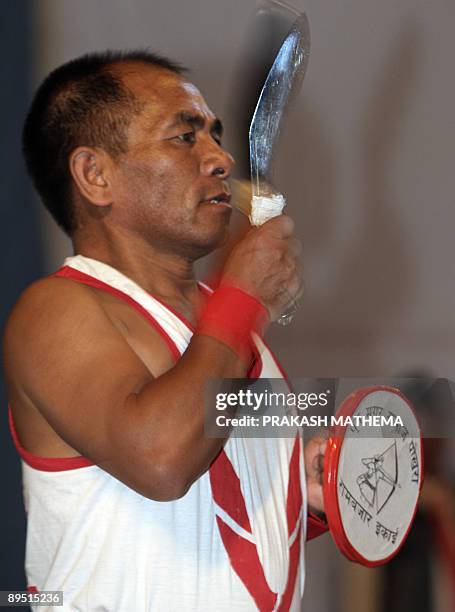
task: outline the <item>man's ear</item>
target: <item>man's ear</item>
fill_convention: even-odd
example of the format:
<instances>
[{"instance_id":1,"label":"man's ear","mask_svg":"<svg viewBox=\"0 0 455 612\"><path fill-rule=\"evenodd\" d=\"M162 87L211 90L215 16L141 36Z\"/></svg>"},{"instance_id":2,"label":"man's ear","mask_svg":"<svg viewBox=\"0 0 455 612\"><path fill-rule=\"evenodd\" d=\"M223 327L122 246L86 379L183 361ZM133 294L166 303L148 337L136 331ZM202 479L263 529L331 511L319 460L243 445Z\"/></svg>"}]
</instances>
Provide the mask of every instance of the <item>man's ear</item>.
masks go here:
<instances>
[{"instance_id":1,"label":"man's ear","mask_svg":"<svg viewBox=\"0 0 455 612\"><path fill-rule=\"evenodd\" d=\"M70 171L74 181L82 195L93 204L97 206L106 206L111 204L113 199L111 177L111 162L110 158L106 152L97 148L87 147L78 147L71 153L69 161Z\"/></svg>"}]
</instances>

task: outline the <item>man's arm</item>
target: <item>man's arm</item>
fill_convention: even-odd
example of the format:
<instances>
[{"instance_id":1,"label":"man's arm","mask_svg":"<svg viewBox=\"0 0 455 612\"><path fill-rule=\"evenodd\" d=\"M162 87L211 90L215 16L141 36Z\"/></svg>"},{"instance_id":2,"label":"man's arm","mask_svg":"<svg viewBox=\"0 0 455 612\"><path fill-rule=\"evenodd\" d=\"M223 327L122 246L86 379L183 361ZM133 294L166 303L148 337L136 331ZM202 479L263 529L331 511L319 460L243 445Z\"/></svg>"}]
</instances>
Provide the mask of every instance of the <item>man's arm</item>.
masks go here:
<instances>
[{"instance_id":1,"label":"man's arm","mask_svg":"<svg viewBox=\"0 0 455 612\"><path fill-rule=\"evenodd\" d=\"M27 291L11 315L5 334L5 362L9 387L17 388L29 399L59 436L73 448L136 491L147 497L158 500L172 500L184 495L193 482L206 471L222 447L224 440L204 437L204 382L210 378L231 378L245 376L248 367L231 348L213 338L196 334L179 362L169 371L155 379L108 317L93 293L82 286L56 278L41 281ZM287 220L269 222L270 236L261 228L252 234L229 260L225 277L226 281L248 291L266 304L273 317L284 306L283 293L292 297L299 288L292 260L296 251L295 244L288 242L293 229ZM285 266L280 254L287 259Z\"/></svg>"},{"instance_id":2,"label":"man's arm","mask_svg":"<svg viewBox=\"0 0 455 612\"><path fill-rule=\"evenodd\" d=\"M12 384L17 384L61 438L83 455L145 496L161 500L177 498L183 495L192 482L206 470L222 446L224 440L207 438L203 435L204 421L203 399L204 381L211 377L237 377L245 375L247 366L225 345L205 336L195 336L187 350L173 369L155 379L111 321L92 292L87 288L63 279L46 279L28 289L12 314L5 333L5 358L7 377Z\"/></svg>"}]
</instances>

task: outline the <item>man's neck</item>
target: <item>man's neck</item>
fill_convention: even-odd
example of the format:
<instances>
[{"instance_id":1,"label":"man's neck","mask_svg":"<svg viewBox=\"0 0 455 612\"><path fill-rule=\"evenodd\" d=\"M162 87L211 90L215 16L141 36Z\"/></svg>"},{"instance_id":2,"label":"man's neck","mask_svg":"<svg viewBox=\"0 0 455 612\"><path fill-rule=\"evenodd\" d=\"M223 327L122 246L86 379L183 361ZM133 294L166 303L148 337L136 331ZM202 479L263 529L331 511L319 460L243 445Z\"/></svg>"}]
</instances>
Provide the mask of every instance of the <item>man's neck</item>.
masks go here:
<instances>
[{"instance_id":1,"label":"man's neck","mask_svg":"<svg viewBox=\"0 0 455 612\"><path fill-rule=\"evenodd\" d=\"M76 238L73 240L75 253L103 262L116 269L135 282L145 290L170 305L189 318L193 319L194 310L200 306L201 296L194 274L194 262L182 256L164 251L150 245L140 244L140 241L132 241L130 236L128 240L104 241L85 240Z\"/></svg>"}]
</instances>

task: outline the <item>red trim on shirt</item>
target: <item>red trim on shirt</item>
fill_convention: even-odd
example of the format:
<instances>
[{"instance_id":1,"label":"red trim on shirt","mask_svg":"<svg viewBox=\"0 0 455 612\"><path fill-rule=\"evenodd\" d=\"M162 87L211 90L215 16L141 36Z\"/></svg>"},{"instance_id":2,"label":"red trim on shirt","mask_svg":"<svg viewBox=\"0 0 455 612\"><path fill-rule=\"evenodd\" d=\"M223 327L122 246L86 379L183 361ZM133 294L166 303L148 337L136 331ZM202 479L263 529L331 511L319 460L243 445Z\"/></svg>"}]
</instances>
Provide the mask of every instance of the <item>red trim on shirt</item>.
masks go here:
<instances>
[{"instance_id":1,"label":"red trim on shirt","mask_svg":"<svg viewBox=\"0 0 455 612\"><path fill-rule=\"evenodd\" d=\"M291 536L295 529L299 518L301 514L302 504L302 495L300 477L300 438L296 437L289 466L289 475L287 496L286 509L288 529L288 535Z\"/></svg>"},{"instance_id":2,"label":"red trim on shirt","mask_svg":"<svg viewBox=\"0 0 455 612\"><path fill-rule=\"evenodd\" d=\"M277 595L270 588L265 577L264 570L259 557L256 545L237 534L218 516L216 516L217 523L222 541L227 552L233 569L240 578L261 612L272 611L275 606Z\"/></svg>"},{"instance_id":3,"label":"red trim on shirt","mask_svg":"<svg viewBox=\"0 0 455 612\"><path fill-rule=\"evenodd\" d=\"M328 531L329 529L328 523L322 519L311 513L308 513L307 522L307 541L320 536Z\"/></svg>"},{"instance_id":4,"label":"red trim on shirt","mask_svg":"<svg viewBox=\"0 0 455 612\"><path fill-rule=\"evenodd\" d=\"M220 534L233 568L253 598L259 610L264 612L275 609L278 594L273 592L267 583L256 545L235 532L218 514L217 521ZM294 593L299 561L302 526L299 522L302 509L302 495L300 477L300 438L296 437L290 459L286 506L286 513L289 539L298 526L297 534L293 543L289 548L289 561L287 581L278 610L284 612L288 612ZM214 500L236 523L251 533L250 523L246 506L239 480L229 459L223 449L211 466L209 472L212 493Z\"/></svg>"},{"instance_id":5,"label":"red trim on shirt","mask_svg":"<svg viewBox=\"0 0 455 612\"><path fill-rule=\"evenodd\" d=\"M262 357L254 344L253 350L254 356L254 360L252 365L250 369L247 374L247 378L254 379L259 378L263 368Z\"/></svg>"},{"instance_id":6,"label":"red trim on shirt","mask_svg":"<svg viewBox=\"0 0 455 612\"><path fill-rule=\"evenodd\" d=\"M226 453L222 450L212 464L209 471L209 475L212 489L213 499L233 520L245 530L250 533L252 532L247 510L241 489L240 481Z\"/></svg>"},{"instance_id":7,"label":"red trim on shirt","mask_svg":"<svg viewBox=\"0 0 455 612\"><path fill-rule=\"evenodd\" d=\"M295 539L290 549L289 558L289 567L287 584L278 608L278 612L289 612L292 601L294 595L295 587L299 564L301 544L301 537L302 525L300 525Z\"/></svg>"},{"instance_id":8,"label":"red trim on shirt","mask_svg":"<svg viewBox=\"0 0 455 612\"><path fill-rule=\"evenodd\" d=\"M15 426L10 405L8 408L8 418L10 430L14 445L21 458L31 467L38 470L49 472L71 470L94 465L90 460L80 455L72 457L54 458L42 457L29 452L20 443Z\"/></svg>"},{"instance_id":9,"label":"red trim on shirt","mask_svg":"<svg viewBox=\"0 0 455 612\"><path fill-rule=\"evenodd\" d=\"M182 356L175 343L151 314L147 310L131 297L122 291L113 287L106 283L96 278L68 266L64 266L51 276L57 277L68 278L85 285L100 289L117 297L130 305L144 316L158 332L166 343L176 361ZM165 306L170 310L169 306Z\"/></svg>"}]
</instances>

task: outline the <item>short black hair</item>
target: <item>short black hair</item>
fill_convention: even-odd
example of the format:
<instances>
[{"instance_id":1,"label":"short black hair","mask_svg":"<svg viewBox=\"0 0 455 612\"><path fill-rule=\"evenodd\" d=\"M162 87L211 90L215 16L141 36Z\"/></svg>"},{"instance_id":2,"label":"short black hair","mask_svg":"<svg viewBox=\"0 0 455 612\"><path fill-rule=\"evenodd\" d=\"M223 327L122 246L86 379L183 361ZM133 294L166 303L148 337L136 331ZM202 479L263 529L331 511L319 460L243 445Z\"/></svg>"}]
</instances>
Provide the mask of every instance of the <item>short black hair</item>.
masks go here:
<instances>
[{"instance_id":1,"label":"short black hair","mask_svg":"<svg viewBox=\"0 0 455 612\"><path fill-rule=\"evenodd\" d=\"M69 155L78 145L98 146L114 156L127 152L127 129L132 116L140 112L143 104L124 84L115 68L121 63L133 61L147 64L181 75L186 71L180 64L148 50L108 51L85 54L62 65L50 73L37 90L25 121L23 133L23 151L28 172L43 202L61 228L71 236L76 228L72 199L71 177L68 162Z\"/></svg>"}]
</instances>

